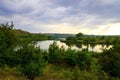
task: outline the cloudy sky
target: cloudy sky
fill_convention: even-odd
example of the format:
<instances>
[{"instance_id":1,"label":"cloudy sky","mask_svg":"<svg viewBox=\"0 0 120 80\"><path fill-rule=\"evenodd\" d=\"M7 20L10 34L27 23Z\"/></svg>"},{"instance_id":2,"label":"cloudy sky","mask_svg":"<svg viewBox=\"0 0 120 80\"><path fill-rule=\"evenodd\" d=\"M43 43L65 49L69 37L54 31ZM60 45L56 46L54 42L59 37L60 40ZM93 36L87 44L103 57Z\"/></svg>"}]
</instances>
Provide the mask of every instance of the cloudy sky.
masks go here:
<instances>
[{"instance_id":1,"label":"cloudy sky","mask_svg":"<svg viewBox=\"0 0 120 80\"><path fill-rule=\"evenodd\" d=\"M0 23L11 22L9 21L14 21L15 27L17 29L21 29L26 30L30 32L39 33L77 33L81 32L85 34L89 34L106 35L120 35L120 0L0 0Z\"/></svg>"}]
</instances>

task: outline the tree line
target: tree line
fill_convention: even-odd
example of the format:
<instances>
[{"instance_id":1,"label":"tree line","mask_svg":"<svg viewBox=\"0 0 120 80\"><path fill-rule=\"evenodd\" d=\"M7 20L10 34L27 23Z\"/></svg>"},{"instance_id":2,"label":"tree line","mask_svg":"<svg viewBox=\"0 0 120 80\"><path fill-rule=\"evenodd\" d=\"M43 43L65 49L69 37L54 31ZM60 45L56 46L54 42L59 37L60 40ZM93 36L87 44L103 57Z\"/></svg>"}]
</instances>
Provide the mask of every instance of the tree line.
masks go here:
<instances>
[{"instance_id":1,"label":"tree line","mask_svg":"<svg viewBox=\"0 0 120 80\"><path fill-rule=\"evenodd\" d=\"M108 45L120 44L120 36L118 35L114 36L110 35L84 35L83 33L79 33L74 36L70 36L65 39L67 40L63 42L68 42L81 43L87 43L100 44L110 44Z\"/></svg>"}]
</instances>

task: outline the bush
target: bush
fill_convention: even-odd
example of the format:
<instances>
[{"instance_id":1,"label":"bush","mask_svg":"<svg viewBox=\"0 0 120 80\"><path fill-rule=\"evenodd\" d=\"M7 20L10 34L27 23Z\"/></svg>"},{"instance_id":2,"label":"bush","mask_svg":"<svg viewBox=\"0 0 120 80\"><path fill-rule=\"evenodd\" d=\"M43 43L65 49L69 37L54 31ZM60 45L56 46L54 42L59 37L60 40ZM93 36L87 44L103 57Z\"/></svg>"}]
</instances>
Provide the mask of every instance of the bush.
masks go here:
<instances>
[{"instance_id":1,"label":"bush","mask_svg":"<svg viewBox=\"0 0 120 80\"><path fill-rule=\"evenodd\" d=\"M62 46L61 48L58 47L56 42L55 42L49 46L49 52L48 56L49 56L48 62L51 63L63 63L62 60L63 62L64 52L65 54L65 50Z\"/></svg>"},{"instance_id":2,"label":"bush","mask_svg":"<svg viewBox=\"0 0 120 80\"><path fill-rule=\"evenodd\" d=\"M29 78L29 79L34 80L35 75L36 76L38 76L42 75L43 71L42 73L43 69L43 67L44 67L46 63L43 58L44 51L37 47L34 47L34 45L25 44L23 45L22 46L17 52L17 53L19 56L21 60L20 61L20 66L21 64L20 69L24 74L25 75Z\"/></svg>"},{"instance_id":3,"label":"bush","mask_svg":"<svg viewBox=\"0 0 120 80\"><path fill-rule=\"evenodd\" d=\"M91 63L91 58L92 58L90 54L91 53L89 53L85 51L81 51L73 50L70 48L69 47L66 51L63 47L60 48L58 47L56 42L55 42L49 46L49 52L48 57L49 55L48 59L49 57L48 62L51 63L58 63L59 64L60 63L69 65L71 67L75 67L77 65L82 69L90 69Z\"/></svg>"},{"instance_id":4,"label":"bush","mask_svg":"<svg viewBox=\"0 0 120 80\"><path fill-rule=\"evenodd\" d=\"M111 76L118 77L120 78L120 45L115 45L114 47L108 50L104 50L102 54L101 52L101 55L99 57L99 61L102 67L102 71L103 70L107 73L111 75Z\"/></svg>"},{"instance_id":5,"label":"bush","mask_svg":"<svg viewBox=\"0 0 120 80\"><path fill-rule=\"evenodd\" d=\"M12 66L13 66L17 63L13 63L17 60L15 58L14 51L15 46L16 47L18 39L15 33L13 28L13 24L9 25L8 24L8 23L4 24L0 24L0 66L4 66L6 64ZM15 61L12 63L10 62ZM14 58L15 60L13 60Z\"/></svg>"},{"instance_id":6,"label":"bush","mask_svg":"<svg viewBox=\"0 0 120 80\"><path fill-rule=\"evenodd\" d=\"M80 51L72 50L69 48L68 50L67 48L66 54L65 61L68 65L73 66L73 67L78 65L80 68L81 69L90 69L91 64L91 60L92 56L91 58L90 53L83 51L84 52Z\"/></svg>"}]
</instances>

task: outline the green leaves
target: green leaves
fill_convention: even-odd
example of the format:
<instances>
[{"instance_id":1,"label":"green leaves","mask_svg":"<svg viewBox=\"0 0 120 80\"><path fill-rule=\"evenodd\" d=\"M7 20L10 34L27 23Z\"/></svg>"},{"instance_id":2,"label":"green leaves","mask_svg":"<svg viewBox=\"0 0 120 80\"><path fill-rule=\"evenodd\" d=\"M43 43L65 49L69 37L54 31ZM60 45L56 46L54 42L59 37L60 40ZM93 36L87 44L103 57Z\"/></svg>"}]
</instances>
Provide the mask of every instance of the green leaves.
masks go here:
<instances>
[{"instance_id":1,"label":"green leaves","mask_svg":"<svg viewBox=\"0 0 120 80\"><path fill-rule=\"evenodd\" d=\"M17 37L15 33L14 32L12 23L11 25L8 25L8 23L4 24L0 24L0 61L1 65L0 66L7 64L8 65L13 66L15 61L13 60L14 58L15 60L14 49L16 46L18 38ZM11 61L14 61L13 63L9 62Z\"/></svg>"},{"instance_id":2,"label":"green leaves","mask_svg":"<svg viewBox=\"0 0 120 80\"><path fill-rule=\"evenodd\" d=\"M109 50L105 50L102 54L100 54L99 59L100 65L101 63L102 68L104 71L112 76L116 77L120 77L120 45L115 45L114 47Z\"/></svg>"},{"instance_id":3,"label":"green leaves","mask_svg":"<svg viewBox=\"0 0 120 80\"><path fill-rule=\"evenodd\" d=\"M91 63L91 58L92 58L89 54L89 53L81 51L71 50L72 49L67 49L66 53L65 62L71 66L79 66L81 70L82 69L90 69Z\"/></svg>"},{"instance_id":4,"label":"green leaves","mask_svg":"<svg viewBox=\"0 0 120 80\"><path fill-rule=\"evenodd\" d=\"M91 63L91 59L92 57L88 54L91 54L85 51L81 51L73 50L70 48L69 48L65 50L65 49L61 47L61 48L58 47L56 42L55 42L49 46L49 55L48 53L49 57L48 55L49 59L48 62L53 63L57 63L58 64L59 63L68 65L72 67L75 67L77 65L82 69L90 69Z\"/></svg>"},{"instance_id":5,"label":"green leaves","mask_svg":"<svg viewBox=\"0 0 120 80\"><path fill-rule=\"evenodd\" d=\"M49 51L48 58L48 62L53 63L64 63L62 61L64 60L62 60L65 52L65 49L61 47L61 48L58 47L56 42L55 42L49 46Z\"/></svg>"},{"instance_id":6,"label":"green leaves","mask_svg":"<svg viewBox=\"0 0 120 80\"><path fill-rule=\"evenodd\" d=\"M45 65L46 63L44 59L43 58L44 51L39 48L34 46L34 43L33 45L31 44L23 43L25 44L20 44L18 43L18 39L15 32L14 31L12 23L11 25L5 24L1 24L0 27L0 66L2 66L7 65L11 67L18 66L19 64L21 72L23 72L24 75L28 76L29 79L34 79L34 76L38 76L42 74L42 69ZM15 48L15 46L16 48L18 44L19 44L18 48L19 47L16 51Z\"/></svg>"},{"instance_id":7,"label":"green leaves","mask_svg":"<svg viewBox=\"0 0 120 80\"><path fill-rule=\"evenodd\" d=\"M30 79L36 77L34 76L38 76L42 74L43 67L44 67L46 63L44 59L43 58L44 51L37 47L34 47L34 45L26 44L22 45L22 46L17 52L18 55L19 53L20 60L21 58L20 65L21 70L24 74L25 75Z\"/></svg>"}]
</instances>

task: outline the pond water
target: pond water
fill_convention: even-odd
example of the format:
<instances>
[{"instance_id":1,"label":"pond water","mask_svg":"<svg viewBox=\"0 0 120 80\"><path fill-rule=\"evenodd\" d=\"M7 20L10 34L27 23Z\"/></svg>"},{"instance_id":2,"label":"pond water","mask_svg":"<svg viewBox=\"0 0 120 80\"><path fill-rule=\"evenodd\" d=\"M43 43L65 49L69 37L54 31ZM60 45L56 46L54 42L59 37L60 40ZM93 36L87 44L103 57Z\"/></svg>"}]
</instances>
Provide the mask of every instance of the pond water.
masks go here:
<instances>
[{"instance_id":1,"label":"pond water","mask_svg":"<svg viewBox=\"0 0 120 80\"><path fill-rule=\"evenodd\" d=\"M70 47L71 47L71 49L79 50L88 49L88 51L98 52L102 52L102 49L108 49L112 47L112 45L108 45L98 44L79 44L81 43L73 44L68 44L60 41L56 41L58 46L60 46L58 47L64 46L65 50L66 49ZM55 41L53 40L48 40L44 41L41 41L37 42L36 46L40 46L42 48L40 49L48 50L50 44L51 44Z\"/></svg>"}]
</instances>

